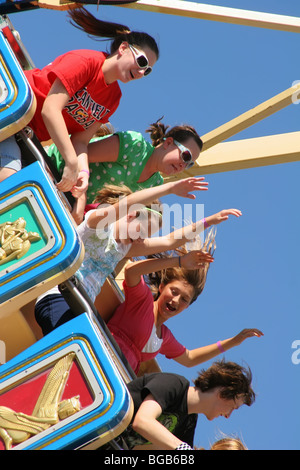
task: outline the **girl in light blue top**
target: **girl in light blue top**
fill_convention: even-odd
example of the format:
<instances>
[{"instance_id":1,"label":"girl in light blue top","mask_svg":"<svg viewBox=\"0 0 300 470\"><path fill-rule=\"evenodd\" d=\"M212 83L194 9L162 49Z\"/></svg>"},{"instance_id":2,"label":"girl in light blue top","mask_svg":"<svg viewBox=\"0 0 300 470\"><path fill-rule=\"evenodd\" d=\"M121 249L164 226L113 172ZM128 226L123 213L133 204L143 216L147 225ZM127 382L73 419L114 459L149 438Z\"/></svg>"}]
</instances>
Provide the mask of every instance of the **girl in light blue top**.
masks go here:
<instances>
[{"instance_id":1,"label":"girl in light blue top","mask_svg":"<svg viewBox=\"0 0 300 470\"><path fill-rule=\"evenodd\" d=\"M100 291L107 276L112 273L119 261L125 257L145 256L170 249L174 249L184 243L192 237L195 224L186 227L186 232L182 231L181 236L174 236L175 232L165 236L151 238L151 234L156 232L161 224L162 218L161 206L157 198L170 194L192 199L196 198L190 191L207 190L206 183L203 183L202 178L186 178L186 179L146 189L133 193L127 187L113 186L106 186L99 193L98 201L100 205L95 210L88 212L84 221L77 229L85 247L85 254L83 262L76 275L93 302ZM57 287L38 297L35 312L37 321L43 330L44 334L73 317L72 312ZM198 220L198 231L204 230L204 222ZM226 220L226 216L220 216L219 220ZM152 203L155 207L144 207ZM211 217L217 219L220 214Z\"/></svg>"}]
</instances>

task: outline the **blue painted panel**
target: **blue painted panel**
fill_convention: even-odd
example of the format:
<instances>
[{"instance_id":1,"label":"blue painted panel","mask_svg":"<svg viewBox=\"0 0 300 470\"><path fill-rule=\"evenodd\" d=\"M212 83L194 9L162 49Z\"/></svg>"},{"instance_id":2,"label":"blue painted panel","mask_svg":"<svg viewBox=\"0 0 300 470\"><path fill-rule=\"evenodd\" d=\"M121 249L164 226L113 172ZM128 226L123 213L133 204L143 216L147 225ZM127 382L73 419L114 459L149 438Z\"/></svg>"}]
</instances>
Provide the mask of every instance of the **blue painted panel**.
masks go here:
<instances>
[{"instance_id":1,"label":"blue painted panel","mask_svg":"<svg viewBox=\"0 0 300 470\"><path fill-rule=\"evenodd\" d=\"M0 183L0 224L8 221L13 222L21 216L27 219L26 231L37 231L41 237L40 242L32 242L29 253L17 260L0 265L0 303L4 302L44 281L51 277L69 269L72 264L76 263L82 252L82 245L76 230L67 211L61 202L52 183L39 162L35 162Z\"/></svg>"},{"instance_id":2,"label":"blue painted panel","mask_svg":"<svg viewBox=\"0 0 300 470\"><path fill-rule=\"evenodd\" d=\"M0 68L0 72L2 80L2 88L5 89L5 93L2 92L2 100L0 100L0 131L5 129L12 125L26 115L32 104L33 96L31 89L16 57L4 36L2 32L0 32L0 51L1 55Z\"/></svg>"}]
</instances>

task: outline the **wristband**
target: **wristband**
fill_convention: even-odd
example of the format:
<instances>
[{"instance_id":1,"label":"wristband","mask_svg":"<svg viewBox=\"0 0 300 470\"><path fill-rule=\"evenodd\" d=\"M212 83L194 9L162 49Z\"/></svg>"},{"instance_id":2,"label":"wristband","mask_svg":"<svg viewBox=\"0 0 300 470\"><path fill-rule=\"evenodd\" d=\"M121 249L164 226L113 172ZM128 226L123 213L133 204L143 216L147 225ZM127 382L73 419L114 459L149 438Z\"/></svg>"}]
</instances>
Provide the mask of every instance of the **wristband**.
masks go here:
<instances>
[{"instance_id":1,"label":"wristband","mask_svg":"<svg viewBox=\"0 0 300 470\"><path fill-rule=\"evenodd\" d=\"M205 229L209 227L209 224L207 222L205 218L201 219L203 220L204 228Z\"/></svg>"},{"instance_id":2,"label":"wristband","mask_svg":"<svg viewBox=\"0 0 300 470\"><path fill-rule=\"evenodd\" d=\"M78 172L86 172L88 175L89 177L90 173L89 170L85 169L83 169Z\"/></svg>"},{"instance_id":3,"label":"wristband","mask_svg":"<svg viewBox=\"0 0 300 470\"><path fill-rule=\"evenodd\" d=\"M188 444L183 442L174 450L193 450L193 448Z\"/></svg>"},{"instance_id":4,"label":"wristband","mask_svg":"<svg viewBox=\"0 0 300 470\"><path fill-rule=\"evenodd\" d=\"M225 351L220 342L219 340L217 343L218 349L221 351L219 352L225 353Z\"/></svg>"}]
</instances>

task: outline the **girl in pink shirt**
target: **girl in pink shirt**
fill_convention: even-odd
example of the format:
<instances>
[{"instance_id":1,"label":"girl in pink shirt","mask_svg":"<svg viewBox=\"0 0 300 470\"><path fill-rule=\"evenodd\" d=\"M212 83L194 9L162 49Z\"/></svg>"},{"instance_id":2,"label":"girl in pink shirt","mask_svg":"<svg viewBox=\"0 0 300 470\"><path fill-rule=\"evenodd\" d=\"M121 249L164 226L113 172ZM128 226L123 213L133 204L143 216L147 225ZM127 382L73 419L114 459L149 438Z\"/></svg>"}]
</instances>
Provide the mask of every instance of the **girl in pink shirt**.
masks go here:
<instances>
[{"instance_id":1,"label":"girl in pink shirt","mask_svg":"<svg viewBox=\"0 0 300 470\"><path fill-rule=\"evenodd\" d=\"M138 373L141 362L154 358L160 353L187 367L191 367L206 361L227 350L242 343L246 338L254 336L260 337L263 333L257 329L245 329L235 336L218 342L214 344L190 350L178 342L165 324L167 320L182 312L200 295L205 285L208 268L213 259L212 255L214 242L210 232L201 250L192 251L181 256L163 257L134 262L125 267L125 278L124 282L125 302L118 307L108 325L111 332L136 374ZM156 288L156 293L153 298L152 292L145 282L143 276L151 273L150 284Z\"/></svg>"}]
</instances>

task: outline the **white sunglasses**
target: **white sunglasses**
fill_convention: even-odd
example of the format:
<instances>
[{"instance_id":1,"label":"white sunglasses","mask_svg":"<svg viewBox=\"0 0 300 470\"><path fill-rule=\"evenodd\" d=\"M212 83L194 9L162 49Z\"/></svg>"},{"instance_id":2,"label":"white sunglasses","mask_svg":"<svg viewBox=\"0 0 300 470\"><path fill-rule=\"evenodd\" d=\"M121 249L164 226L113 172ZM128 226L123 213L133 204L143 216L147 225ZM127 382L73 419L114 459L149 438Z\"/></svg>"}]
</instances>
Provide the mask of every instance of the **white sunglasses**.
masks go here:
<instances>
[{"instance_id":1,"label":"white sunglasses","mask_svg":"<svg viewBox=\"0 0 300 470\"><path fill-rule=\"evenodd\" d=\"M180 156L184 164L186 169L191 168L194 164L194 163L191 152L188 148L174 139L173 140L174 144L177 146L180 152Z\"/></svg>"},{"instance_id":2,"label":"white sunglasses","mask_svg":"<svg viewBox=\"0 0 300 470\"><path fill-rule=\"evenodd\" d=\"M144 69L144 76L151 74L152 68L153 67L149 66L149 62L148 59L144 53L138 51L136 48L129 44L129 47L133 54L135 59L136 64L137 64L140 69Z\"/></svg>"}]
</instances>

